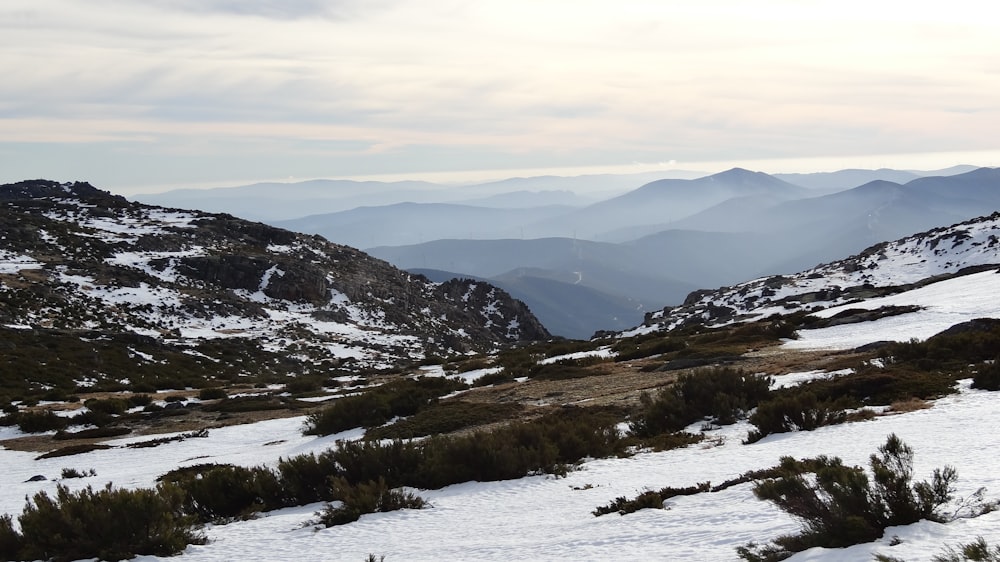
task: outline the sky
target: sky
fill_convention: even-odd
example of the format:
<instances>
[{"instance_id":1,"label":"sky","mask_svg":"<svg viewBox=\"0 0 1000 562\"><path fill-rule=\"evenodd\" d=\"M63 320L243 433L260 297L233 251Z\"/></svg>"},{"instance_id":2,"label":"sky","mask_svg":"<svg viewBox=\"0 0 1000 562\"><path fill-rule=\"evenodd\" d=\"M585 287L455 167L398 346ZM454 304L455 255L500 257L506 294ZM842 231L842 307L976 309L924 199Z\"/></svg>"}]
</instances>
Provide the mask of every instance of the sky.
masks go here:
<instances>
[{"instance_id":1,"label":"sky","mask_svg":"<svg viewBox=\"0 0 1000 562\"><path fill-rule=\"evenodd\" d=\"M283 0L3 0L0 11L0 182L41 177L63 181L81 180L122 192L316 178L359 178L476 181L523 175L690 169L716 171L737 165L773 173L883 167L933 169L959 164L1000 166L1000 35L995 34L996 8L989 0L938 2L775 0L747 1L543 0Z\"/></svg>"}]
</instances>

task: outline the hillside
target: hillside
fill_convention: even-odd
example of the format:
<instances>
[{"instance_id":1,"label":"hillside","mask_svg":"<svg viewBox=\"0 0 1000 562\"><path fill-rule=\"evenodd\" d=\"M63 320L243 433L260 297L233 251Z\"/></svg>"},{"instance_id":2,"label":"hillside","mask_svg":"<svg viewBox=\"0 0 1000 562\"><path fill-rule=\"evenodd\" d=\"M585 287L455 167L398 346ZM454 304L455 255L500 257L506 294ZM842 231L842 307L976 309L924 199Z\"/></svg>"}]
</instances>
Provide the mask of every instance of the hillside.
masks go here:
<instances>
[{"instance_id":1,"label":"hillside","mask_svg":"<svg viewBox=\"0 0 1000 562\"><path fill-rule=\"evenodd\" d=\"M61 184L41 180L0 187L0 330L6 351L0 363L4 384L15 384L22 373L37 372L36 384L52 384L68 388L87 380L92 385L126 378L155 385L185 383L185 376L220 377L304 375L341 367L384 369L431 355L449 355L489 350L506 343L548 338L549 334L524 305L501 290L481 282L455 281L439 284L406 273L355 249L230 216L155 207L130 202L82 183ZM57 350L38 367L36 354L47 348Z\"/></svg>"},{"instance_id":2,"label":"hillside","mask_svg":"<svg viewBox=\"0 0 1000 562\"><path fill-rule=\"evenodd\" d=\"M767 317L772 314L784 314L842 305L857 300L901 292L952 277L1000 267L1000 212L991 215L926 231L893 241L876 244L853 256L815 267L795 274L764 277L716 290L705 290L692 293L682 306L666 308L648 318L645 329L671 329L691 322L713 324Z\"/></svg>"}]
</instances>

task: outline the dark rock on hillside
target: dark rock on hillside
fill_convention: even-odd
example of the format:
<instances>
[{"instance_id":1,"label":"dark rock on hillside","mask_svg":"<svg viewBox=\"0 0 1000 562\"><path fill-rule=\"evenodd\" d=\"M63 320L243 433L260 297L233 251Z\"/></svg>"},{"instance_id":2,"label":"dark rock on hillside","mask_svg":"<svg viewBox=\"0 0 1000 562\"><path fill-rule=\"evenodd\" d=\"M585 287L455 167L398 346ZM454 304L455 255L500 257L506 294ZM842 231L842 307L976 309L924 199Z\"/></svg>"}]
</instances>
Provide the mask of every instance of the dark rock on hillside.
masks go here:
<instances>
[{"instance_id":1,"label":"dark rock on hillside","mask_svg":"<svg viewBox=\"0 0 1000 562\"><path fill-rule=\"evenodd\" d=\"M59 183L49 180L37 179L39 180L28 180L0 186L0 200L34 199L41 198L75 198L85 200L99 200L121 204L128 203L125 198L94 187L86 182Z\"/></svg>"}]
</instances>

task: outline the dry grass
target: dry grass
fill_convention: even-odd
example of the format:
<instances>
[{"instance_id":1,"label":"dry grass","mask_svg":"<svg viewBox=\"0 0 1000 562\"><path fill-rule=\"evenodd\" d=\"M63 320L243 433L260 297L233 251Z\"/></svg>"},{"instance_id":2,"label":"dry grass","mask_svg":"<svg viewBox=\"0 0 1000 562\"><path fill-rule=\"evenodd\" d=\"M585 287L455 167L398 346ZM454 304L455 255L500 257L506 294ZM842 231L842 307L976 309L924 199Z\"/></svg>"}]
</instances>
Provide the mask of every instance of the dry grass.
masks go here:
<instances>
[{"instance_id":1,"label":"dry grass","mask_svg":"<svg viewBox=\"0 0 1000 562\"><path fill-rule=\"evenodd\" d=\"M916 398L909 398L911 399L893 402L886 411L885 415L901 414L926 409L931 408L933 404L927 400Z\"/></svg>"}]
</instances>

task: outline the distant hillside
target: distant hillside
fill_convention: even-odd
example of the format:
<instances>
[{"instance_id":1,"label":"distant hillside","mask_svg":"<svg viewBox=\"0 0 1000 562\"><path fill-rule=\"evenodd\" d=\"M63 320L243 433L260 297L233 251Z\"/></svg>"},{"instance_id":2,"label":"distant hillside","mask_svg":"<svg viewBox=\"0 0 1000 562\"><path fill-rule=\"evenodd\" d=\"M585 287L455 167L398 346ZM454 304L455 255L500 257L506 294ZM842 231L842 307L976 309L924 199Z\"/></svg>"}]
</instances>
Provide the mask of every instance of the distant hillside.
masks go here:
<instances>
[{"instance_id":1,"label":"distant hillside","mask_svg":"<svg viewBox=\"0 0 1000 562\"><path fill-rule=\"evenodd\" d=\"M582 284L551 278L552 271L525 268L512 271L489 279L472 277L476 279L486 281L501 288L512 296L524 302L552 334L572 339L590 339L597 329L617 331L624 330L641 322L646 310L639 301L607 293ZM409 270L413 273L423 275L434 281L441 282L470 276L444 271L418 268Z\"/></svg>"},{"instance_id":2,"label":"distant hillside","mask_svg":"<svg viewBox=\"0 0 1000 562\"><path fill-rule=\"evenodd\" d=\"M346 246L225 215L162 208L133 203L81 183L65 184L40 180L0 186L0 341L27 346L2 355L0 371L24 369L23 360L39 361L30 349L41 342L63 349L77 379L120 376L164 375L164 371L211 370L230 377L249 372L295 375L350 364L365 368L385 368L431 354L443 356L492 349L503 343L549 338L549 334L524 304L488 283L463 281L435 284ZM58 371L59 353L43 362ZM78 356L70 357L68 350L82 348Z\"/></svg>"},{"instance_id":3,"label":"distant hillside","mask_svg":"<svg viewBox=\"0 0 1000 562\"><path fill-rule=\"evenodd\" d=\"M720 324L738 320L758 319L774 314L784 314L846 304L852 301L901 292L956 276L991 270L1000 271L1000 212L991 215L919 233L891 242L876 244L855 255L794 274L764 277L715 290L705 290L692 293L681 306L666 308L650 316L641 331L671 328L692 323Z\"/></svg>"},{"instance_id":4,"label":"distant hillside","mask_svg":"<svg viewBox=\"0 0 1000 562\"><path fill-rule=\"evenodd\" d=\"M448 238L485 239L496 238L532 238L537 233L531 230L533 224L568 212L572 207L550 205L527 208L497 208L441 203L411 203L407 202L375 207L362 207L336 213L312 215L297 219L284 221L274 221L273 225L299 232L321 235L334 242L363 249L381 246L398 246Z\"/></svg>"}]
</instances>

